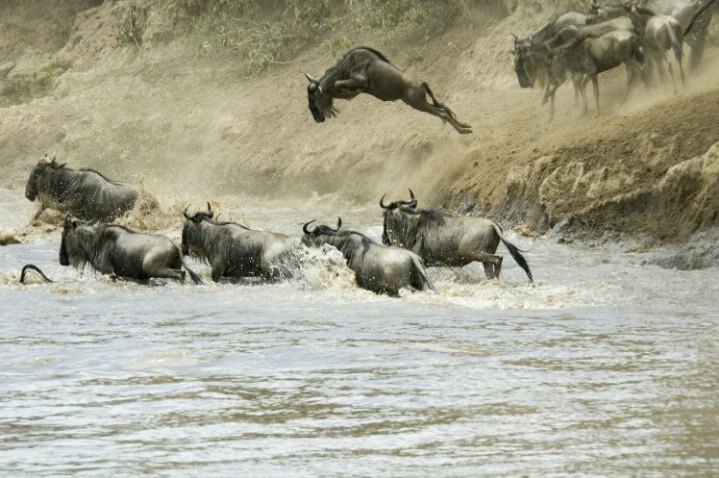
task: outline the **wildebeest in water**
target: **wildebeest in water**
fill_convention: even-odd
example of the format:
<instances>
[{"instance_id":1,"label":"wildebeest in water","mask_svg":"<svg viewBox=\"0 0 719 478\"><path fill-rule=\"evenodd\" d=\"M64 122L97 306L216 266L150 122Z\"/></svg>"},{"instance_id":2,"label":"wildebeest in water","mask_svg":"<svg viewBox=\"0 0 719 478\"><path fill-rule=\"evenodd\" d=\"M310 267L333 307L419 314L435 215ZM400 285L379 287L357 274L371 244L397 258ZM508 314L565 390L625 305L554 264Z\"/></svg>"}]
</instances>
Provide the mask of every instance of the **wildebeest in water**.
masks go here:
<instances>
[{"instance_id":1,"label":"wildebeest in water","mask_svg":"<svg viewBox=\"0 0 719 478\"><path fill-rule=\"evenodd\" d=\"M112 224L100 224L94 226L66 215L58 261L64 266L72 265L76 268L83 268L88 262L94 270L119 278L145 282L152 278L164 278L184 281L185 269L195 284L202 284L200 278L188 267L179 244L162 235L141 233L135 232L124 226Z\"/></svg>"},{"instance_id":2,"label":"wildebeest in water","mask_svg":"<svg viewBox=\"0 0 719 478\"><path fill-rule=\"evenodd\" d=\"M271 280L279 280L293 277L297 273L299 266L298 251L302 247L297 239L280 233L250 229L237 223L215 221L213 212L208 202L208 211L189 215L185 209L184 216L187 220L182 230L182 245L183 253L208 262L212 269L212 280L217 281L226 278L259 277Z\"/></svg>"},{"instance_id":3,"label":"wildebeest in water","mask_svg":"<svg viewBox=\"0 0 719 478\"><path fill-rule=\"evenodd\" d=\"M483 263L487 278L499 278L503 257L495 254L500 241L505 245L516 262L525 271L531 283L533 279L529 266L517 247L504 236L500 227L489 219L477 217L461 216L452 216L440 211L418 209L414 195L410 189L410 201L397 201L384 205L384 195L379 202L384 211L384 221L382 241L385 245L400 247L414 252L419 255L427 266L462 267L476 261Z\"/></svg>"},{"instance_id":4,"label":"wildebeest in water","mask_svg":"<svg viewBox=\"0 0 719 478\"><path fill-rule=\"evenodd\" d=\"M350 49L318 80L306 74L309 84L307 88L309 104L309 108L316 122L324 122L327 116L332 117L338 112L333 105L333 99L351 99L363 92L384 101L392 101L401 100L414 109L434 115L449 123L461 134L472 133L470 124L459 122L451 109L437 100L427 83L406 75L396 67L380 52L372 48L360 46ZM427 94L432 99L431 103L427 101Z\"/></svg>"},{"instance_id":5,"label":"wildebeest in water","mask_svg":"<svg viewBox=\"0 0 719 478\"><path fill-rule=\"evenodd\" d=\"M309 226L314 220L307 223L303 226L304 235L302 241L305 245L319 247L324 244L328 244L338 249L343 255L349 268L355 272L355 278L358 286L377 293L385 293L397 297L401 288L409 288L415 290L430 290L437 293L436 289L427 275L420 258L413 252L397 248L381 245L357 231L341 230L342 220L338 218L338 227L334 229L324 225L319 225L310 230Z\"/></svg>"},{"instance_id":6,"label":"wildebeest in water","mask_svg":"<svg viewBox=\"0 0 719 478\"><path fill-rule=\"evenodd\" d=\"M40 206L35 218L37 219L46 208L51 208L84 220L101 221L111 221L133 209L139 201L138 207L142 210L154 210L158 208L158 201L144 190L136 186L112 180L99 172L88 168L74 170L56 162L55 156L50 159L45 155L33 169L26 185L25 196L31 201L39 200Z\"/></svg>"}]
</instances>

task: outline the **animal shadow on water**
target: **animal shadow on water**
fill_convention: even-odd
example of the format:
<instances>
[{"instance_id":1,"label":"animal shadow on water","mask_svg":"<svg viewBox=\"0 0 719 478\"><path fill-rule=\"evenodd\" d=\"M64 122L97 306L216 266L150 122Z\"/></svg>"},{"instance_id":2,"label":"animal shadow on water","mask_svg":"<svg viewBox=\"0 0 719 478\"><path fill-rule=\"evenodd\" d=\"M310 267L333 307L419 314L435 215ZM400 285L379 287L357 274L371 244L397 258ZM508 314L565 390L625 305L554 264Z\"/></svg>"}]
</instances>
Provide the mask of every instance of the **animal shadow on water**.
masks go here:
<instances>
[{"instance_id":1,"label":"animal shadow on water","mask_svg":"<svg viewBox=\"0 0 719 478\"><path fill-rule=\"evenodd\" d=\"M380 52L372 48L360 46L352 48L345 53L334 66L330 67L319 80L305 74L309 84L307 88L309 108L315 121L319 123L325 121L326 117L333 117L338 113L333 104L334 99L350 100L361 93L366 93L384 101L392 101L401 100L412 108L438 117L451 125L461 134L472 134L471 125L458 121L453 111L446 105L438 101L427 83L416 79L402 72L396 67ZM426 99L429 95L431 102Z\"/></svg>"}]
</instances>

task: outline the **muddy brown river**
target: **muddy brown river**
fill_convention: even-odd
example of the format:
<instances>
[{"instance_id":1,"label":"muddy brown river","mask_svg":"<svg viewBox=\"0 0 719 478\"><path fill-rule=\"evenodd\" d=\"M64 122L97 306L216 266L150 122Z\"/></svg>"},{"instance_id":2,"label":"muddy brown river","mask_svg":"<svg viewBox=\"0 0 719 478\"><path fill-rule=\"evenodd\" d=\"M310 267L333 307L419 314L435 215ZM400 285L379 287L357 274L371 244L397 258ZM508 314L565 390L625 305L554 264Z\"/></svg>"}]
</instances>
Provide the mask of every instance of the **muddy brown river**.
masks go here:
<instances>
[{"instance_id":1,"label":"muddy brown river","mask_svg":"<svg viewBox=\"0 0 719 478\"><path fill-rule=\"evenodd\" d=\"M395 299L358 289L337 252L309 251L305 277L280 284L212 284L207 265L192 261L207 285L171 284L148 286L115 282L92 273L58 265L59 231L34 235L27 243L0 247L0 272L11 281L0 286L0 471L7 477L88 476L419 477L615 476L690 477L719 475L719 286L715 269L699 271L668 270L642 264L647 255L626 253L622 245L600 250L561 245L550 239L530 239L508 231L508 238L525 251L536 281L532 286L502 245L498 252L505 256L502 281L487 281L478 265L459 270L429 269L440 294L406 293ZM232 200L241 204L233 215L255 227L301 235L301 222L315 218L333 225L339 212L345 225L379 239L381 232L380 208L343 205L328 199L288 204ZM3 202L4 227L26 223L32 211L22 200ZM37 263L56 284L14 284L23 264ZM179 228L163 232L179 239Z\"/></svg>"}]
</instances>

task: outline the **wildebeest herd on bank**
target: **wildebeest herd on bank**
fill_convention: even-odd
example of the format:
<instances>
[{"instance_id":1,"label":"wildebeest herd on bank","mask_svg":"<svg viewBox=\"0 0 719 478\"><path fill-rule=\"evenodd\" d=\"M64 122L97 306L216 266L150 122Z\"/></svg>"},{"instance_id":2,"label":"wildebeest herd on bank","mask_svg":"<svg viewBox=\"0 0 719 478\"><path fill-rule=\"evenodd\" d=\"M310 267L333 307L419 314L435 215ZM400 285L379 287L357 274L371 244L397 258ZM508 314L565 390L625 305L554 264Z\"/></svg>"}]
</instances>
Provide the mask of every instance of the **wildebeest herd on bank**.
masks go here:
<instances>
[{"instance_id":1,"label":"wildebeest herd on bank","mask_svg":"<svg viewBox=\"0 0 719 478\"><path fill-rule=\"evenodd\" d=\"M588 82L592 82L597 117L600 113L598 74L625 65L627 76L627 84L622 103L640 79L648 88L658 79L663 81L668 71L675 94L677 90L673 61L677 67L683 84L685 80L683 61L685 43L692 48L691 61L692 70L696 68L703 54L708 25L714 12L719 8L719 0L642 0L602 6L595 0L590 0L588 13L568 12L524 38L514 35L515 70L521 88L533 87L536 83L544 89L543 103L550 102L550 120L554 114L554 98L557 88L569 80L574 85L575 103L582 97L584 113L588 108L585 89Z\"/></svg>"},{"instance_id":2,"label":"wildebeest herd on bank","mask_svg":"<svg viewBox=\"0 0 719 478\"><path fill-rule=\"evenodd\" d=\"M509 242L498 225L487 218L450 215L441 211L420 209L411 189L409 199L379 204L383 212L382 244L357 231L343 229L341 218L335 228L310 221L304 224L301 238L274 232L254 230L237 223L217 221L208 202L207 210L189 214L185 209L181 245L160 234L140 233L111 222L136 207L148 211L158 208L158 201L141 188L109 179L100 172L89 169L74 170L45 155L32 170L25 191L26 198L40 203L36 219L46 207L66 213L59 255L60 264L85 267L119 278L142 282L155 278L184 280L186 273L196 285L202 282L185 261L188 254L209 264L213 281L251 277L275 281L302 275L302 248L328 245L338 249L355 275L357 286L373 291L397 296L402 288L436 291L424 267L460 267L480 261L488 278L499 278L503 258L495 253L501 241L532 282L530 267L518 248ZM627 93L638 78L648 84L653 67L663 77L665 64L674 83L673 69L666 52L672 50L683 82L683 44L689 41L696 62L701 55L708 24L719 0L651 0L603 6L591 0L588 14L568 12L525 38L514 37L515 70L521 87L544 86L544 101L551 101L550 115L554 112L554 91L569 79L575 87L575 100L581 95L586 109L585 85L591 80L599 115L598 74L623 64L627 67ZM461 134L472 133L471 125L458 121L452 109L437 100L427 83L408 76L395 67L380 51L367 47L350 48L319 80L306 74L309 109L316 123L336 115L334 99L349 100L364 92L384 101L401 100L418 111L428 113L448 122ZM29 264L23 268L21 283L29 271L39 273L44 281L51 282L36 266Z\"/></svg>"}]
</instances>

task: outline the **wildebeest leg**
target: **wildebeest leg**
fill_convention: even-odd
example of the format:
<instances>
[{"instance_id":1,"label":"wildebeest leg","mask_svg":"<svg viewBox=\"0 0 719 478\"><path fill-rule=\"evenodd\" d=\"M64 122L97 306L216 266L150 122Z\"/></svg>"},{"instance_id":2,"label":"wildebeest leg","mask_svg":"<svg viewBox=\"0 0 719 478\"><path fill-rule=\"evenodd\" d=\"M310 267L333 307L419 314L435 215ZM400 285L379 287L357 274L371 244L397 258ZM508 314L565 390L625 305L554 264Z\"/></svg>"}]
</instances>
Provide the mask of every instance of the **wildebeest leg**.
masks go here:
<instances>
[{"instance_id":1,"label":"wildebeest leg","mask_svg":"<svg viewBox=\"0 0 719 478\"><path fill-rule=\"evenodd\" d=\"M439 117L443 120L448 122L461 134L467 134L472 133L470 124L459 122L450 108L443 104L437 101L427 83L422 83L420 87L412 86L408 87L404 97L402 99L404 102L413 108ZM434 103L430 104L427 100L428 93Z\"/></svg>"},{"instance_id":2,"label":"wildebeest leg","mask_svg":"<svg viewBox=\"0 0 719 478\"><path fill-rule=\"evenodd\" d=\"M660 81L663 83L666 75L665 69L666 55L662 52L653 51L652 54L653 61L656 65L657 70Z\"/></svg>"},{"instance_id":3,"label":"wildebeest leg","mask_svg":"<svg viewBox=\"0 0 719 478\"><path fill-rule=\"evenodd\" d=\"M671 60L667 60L667 67L672 83L673 90L673 94L677 95L677 89L675 80L673 72L673 68L671 62Z\"/></svg>"},{"instance_id":4,"label":"wildebeest leg","mask_svg":"<svg viewBox=\"0 0 719 478\"><path fill-rule=\"evenodd\" d=\"M219 266L213 266L212 268L211 277L214 282L219 282L224 275L225 271L223 267Z\"/></svg>"},{"instance_id":5,"label":"wildebeest leg","mask_svg":"<svg viewBox=\"0 0 719 478\"><path fill-rule=\"evenodd\" d=\"M471 258L473 261L482 262L486 275L488 279L497 278L498 280L502 265L503 258L502 256L486 253L479 252L473 254Z\"/></svg>"},{"instance_id":6,"label":"wildebeest leg","mask_svg":"<svg viewBox=\"0 0 719 478\"><path fill-rule=\"evenodd\" d=\"M148 284L148 280L132 278L118 275L112 272L109 276L112 281L132 282L135 283L144 285Z\"/></svg>"},{"instance_id":7,"label":"wildebeest leg","mask_svg":"<svg viewBox=\"0 0 719 478\"><path fill-rule=\"evenodd\" d=\"M164 278L178 280L179 282L183 282L186 274L185 271L176 269L168 268L164 268L159 270L152 273L151 276L157 278Z\"/></svg>"},{"instance_id":8,"label":"wildebeest leg","mask_svg":"<svg viewBox=\"0 0 719 478\"><path fill-rule=\"evenodd\" d=\"M357 78L352 78L344 80L339 80L335 81L334 85L336 89L340 90L344 90L350 94L357 94L362 91L368 88L369 84L368 79L361 77Z\"/></svg>"},{"instance_id":9,"label":"wildebeest leg","mask_svg":"<svg viewBox=\"0 0 719 478\"><path fill-rule=\"evenodd\" d=\"M588 112L588 103L586 95L586 84L593 79L592 78L591 76L587 76L582 80L581 87L581 92L583 100L583 114L587 114Z\"/></svg>"},{"instance_id":10,"label":"wildebeest leg","mask_svg":"<svg viewBox=\"0 0 719 478\"><path fill-rule=\"evenodd\" d=\"M624 96L622 100L622 104L624 104L632 88L632 86L636 81L637 76L641 76L641 67L638 63L633 60L626 63L627 83L627 88L625 92Z\"/></svg>"},{"instance_id":11,"label":"wildebeest leg","mask_svg":"<svg viewBox=\"0 0 719 478\"><path fill-rule=\"evenodd\" d=\"M579 101L581 96L581 85L582 79L581 75L575 73L571 73L570 76L573 85L574 91L574 103L575 109L579 105Z\"/></svg>"},{"instance_id":12,"label":"wildebeest leg","mask_svg":"<svg viewBox=\"0 0 719 478\"><path fill-rule=\"evenodd\" d=\"M555 111L555 93L558 88L561 85L557 83L555 84L551 84L548 82L545 89L545 93L543 98L542 105L546 104L548 100L550 103L549 119L550 123L553 120Z\"/></svg>"},{"instance_id":13,"label":"wildebeest leg","mask_svg":"<svg viewBox=\"0 0 719 478\"><path fill-rule=\"evenodd\" d=\"M597 76L596 74L591 76L591 78L596 107L596 117L599 117L601 113L600 112L599 93L598 78L598 74ZM625 97L626 99L626 95L625 93Z\"/></svg>"},{"instance_id":14,"label":"wildebeest leg","mask_svg":"<svg viewBox=\"0 0 719 478\"><path fill-rule=\"evenodd\" d=\"M47 207L41 204L38 210L32 219L37 220L46 208Z\"/></svg>"}]
</instances>

